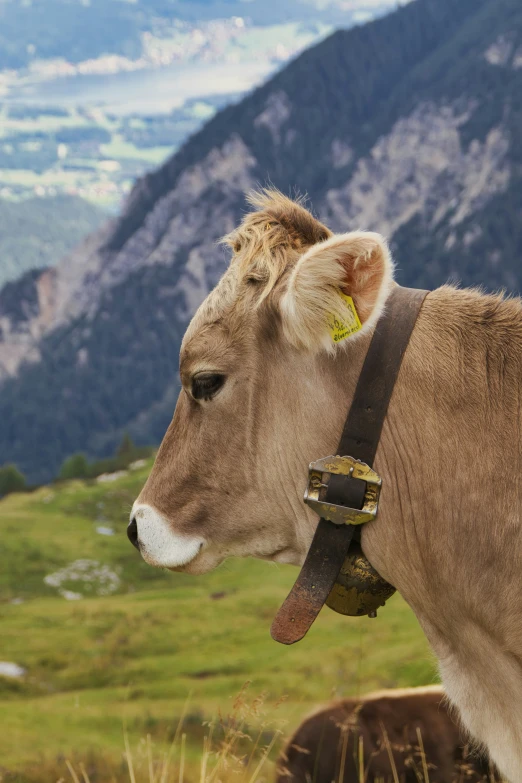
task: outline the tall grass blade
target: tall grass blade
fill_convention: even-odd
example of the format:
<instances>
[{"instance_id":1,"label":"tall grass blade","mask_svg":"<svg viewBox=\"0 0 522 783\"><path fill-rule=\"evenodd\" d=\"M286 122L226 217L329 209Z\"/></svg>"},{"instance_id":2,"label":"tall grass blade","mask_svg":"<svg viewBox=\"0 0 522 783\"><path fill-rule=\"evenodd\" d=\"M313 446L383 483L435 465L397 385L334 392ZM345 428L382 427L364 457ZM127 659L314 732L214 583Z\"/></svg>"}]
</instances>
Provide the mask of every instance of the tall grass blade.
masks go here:
<instances>
[{"instance_id":1,"label":"tall grass blade","mask_svg":"<svg viewBox=\"0 0 522 783\"><path fill-rule=\"evenodd\" d=\"M128 738L127 730L124 730L124 734L125 754L127 764L131 783L136 783L133 765L132 755Z\"/></svg>"},{"instance_id":2,"label":"tall grass blade","mask_svg":"<svg viewBox=\"0 0 522 783\"><path fill-rule=\"evenodd\" d=\"M153 761L152 752L152 745L151 736L149 732L147 735L147 757L148 765L149 783L155 783L155 778Z\"/></svg>"},{"instance_id":3,"label":"tall grass blade","mask_svg":"<svg viewBox=\"0 0 522 783\"><path fill-rule=\"evenodd\" d=\"M339 774L339 783L343 783L345 770L347 749L349 734L349 730L345 730L343 733L343 741L341 753L341 760Z\"/></svg>"},{"instance_id":4,"label":"tall grass blade","mask_svg":"<svg viewBox=\"0 0 522 783\"><path fill-rule=\"evenodd\" d=\"M386 729L381 720L380 724L382 733L389 759L392 770L393 778L394 783L400 783L398 776L394 758L393 754Z\"/></svg>"},{"instance_id":5,"label":"tall grass blade","mask_svg":"<svg viewBox=\"0 0 522 783\"><path fill-rule=\"evenodd\" d=\"M248 783L255 783L258 775L270 753L278 737L281 732L278 729L274 734L274 735L269 745L265 750L255 770Z\"/></svg>"},{"instance_id":6,"label":"tall grass blade","mask_svg":"<svg viewBox=\"0 0 522 783\"><path fill-rule=\"evenodd\" d=\"M181 751L180 755L179 778L179 783L183 783L184 774L185 756L186 735L187 734L183 733L181 739Z\"/></svg>"},{"instance_id":7,"label":"tall grass blade","mask_svg":"<svg viewBox=\"0 0 522 783\"><path fill-rule=\"evenodd\" d=\"M203 753L201 761L200 783L206 783L207 769L211 751L213 737L214 723L212 722L209 728L209 733L204 739Z\"/></svg>"},{"instance_id":8,"label":"tall grass blade","mask_svg":"<svg viewBox=\"0 0 522 783\"><path fill-rule=\"evenodd\" d=\"M365 783L366 776L365 772L364 759L364 754L363 749L364 741L362 735L359 735L358 742L358 755L359 777L359 783Z\"/></svg>"},{"instance_id":9,"label":"tall grass blade","mask_svg":"<svg viewBox=\"0 0 522 783\"><path fill-rule=\"evenodd\" d=\"M263 732L263 728L261 728L258 733L247 763L245 770L245 774L248 773L255 754L257 750Z\"/></svg>"},{"instance_id":10,"label":"tall grass blade","mask_svg":"<svg viewBox=\"0 0 522 783\"><path fill-rule=\"evenodd\" d=\"M175 733L174 737L164 760L164 761L160 778L160 783L166 783L169 769L173 754L183 726L192 694L190 693L185 701L183 708Z\"/></svg>"},{"instance_id":11,"label":"tall grass blade","mask_svg":"<svg viewBox=\"0 0 522 783\"><path fill-rule=\"evenodd\" d=\"M80 769L84 783L90 783L90 780L84 765L82 761L79 766L80 766Z\"/></svg>"},{"instance_id":12,"label":"tall grass blade","mask_svg":"<svg viewBox=\"0 0 522 783\"><path fill-rule=\"evenodd\" d=\"M422 766L424 779L424 783L429 783L429 776L426 758L422 737L419 726L416 729L417 737L421 754Z\"/></svg>"},{"instance_id":13,"label":"tall grass blade","mask_svg":"<svg viewBox=\"0 0 522 783\"><path fill-rule=\"evenodd\" d=\"M66 759L66 764L70 773L74 783L80 783L79 779L72 765L69 761L70 760Z\"/></svg>"}]
</instances>

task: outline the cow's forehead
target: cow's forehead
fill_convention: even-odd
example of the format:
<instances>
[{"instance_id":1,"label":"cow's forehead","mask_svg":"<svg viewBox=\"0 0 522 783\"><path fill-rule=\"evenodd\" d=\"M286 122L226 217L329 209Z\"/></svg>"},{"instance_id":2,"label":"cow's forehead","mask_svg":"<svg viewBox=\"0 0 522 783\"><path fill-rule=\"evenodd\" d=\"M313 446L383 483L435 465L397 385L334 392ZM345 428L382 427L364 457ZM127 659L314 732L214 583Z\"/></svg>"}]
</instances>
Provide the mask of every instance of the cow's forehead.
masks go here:
<instances>
[{"instance_id":1,"label":"cow's forehead","mask_svg":"<svg viewBox=\"0 0 522 783\"><path fill-rule=\"evenodd\" d=\"M193 371L192 366L199 364L203 364L223 359L228 354L232 341L233 321L237 319L236 306L237 288L232 278L229 271L222 279L218 285L207 297L197 310L187 330L182 343L180 355L180 371Z\"/></svg>"},{"instance_id":2,"label":"cow's forehead","mask_svg":"<svg viewBox=\"0 0 522 783\"><path fill-rule=\"evenodd\" d=\"M221 344L225 341L216 326L221 325L229 329L229 335L234 335L237 343L237 326L243 324L249 317L256 299L260 301L272 296L275 288L306 249L330 236L329 230L312 216L300 202L293 202L278 192L270 189L250 196L250 202L259 209L244 216L242 223L223 240L234 250L229 267L214 290L210 293L194 315L183 340L181 354L181 363L187 362L187 357L207 350L207 342L215 349L215 343Z\"/></svg>"},{"instance_id":3,"label":"cow's forehead","mask_svg":"<svg viewBox=\"0 0 522 783\"><path fill-rule=\"evenodd\" d=\"M183 346L180 357L180 369L182 376L190 376L202 371L227 371L232 366L234 358L237 352L237 347L230 338L227 331L219 323L205 327L200 333L194 333Z\"/></svg>"},{"instance_id":4,"label":"cow's forehead","mask_svg":"<svg viewBox=\"0 0 522 783\"><path fill-rule=\"evenodd\" d=\"M218 284L207 296L196 311L186 331L182 344L182 350L194 337L202 332L208 332L215 324L223 324L231 317L237 297L237 283L233 270L229 269L222 278Z\"/></svg>"}]
</instances>

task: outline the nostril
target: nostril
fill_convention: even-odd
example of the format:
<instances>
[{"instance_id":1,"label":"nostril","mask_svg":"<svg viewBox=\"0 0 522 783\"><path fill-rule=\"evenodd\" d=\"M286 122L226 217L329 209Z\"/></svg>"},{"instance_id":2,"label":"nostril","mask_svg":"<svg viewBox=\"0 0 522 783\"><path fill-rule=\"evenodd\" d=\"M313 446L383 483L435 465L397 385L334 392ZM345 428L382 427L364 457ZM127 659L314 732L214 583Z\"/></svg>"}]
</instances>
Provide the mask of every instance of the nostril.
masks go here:
<instances>
[{"instance_id":1,"label":"nostril","mask_svg":"<svg viewBox=\"0 0 522 783\"><path fill-rule=\"evenodd\" d=\"M135 548L136 547L139 551L138 531L136 519L137 518L133 517L128 526L127 531L127 535L129 540Z\"/></svg>"}]
</instances>

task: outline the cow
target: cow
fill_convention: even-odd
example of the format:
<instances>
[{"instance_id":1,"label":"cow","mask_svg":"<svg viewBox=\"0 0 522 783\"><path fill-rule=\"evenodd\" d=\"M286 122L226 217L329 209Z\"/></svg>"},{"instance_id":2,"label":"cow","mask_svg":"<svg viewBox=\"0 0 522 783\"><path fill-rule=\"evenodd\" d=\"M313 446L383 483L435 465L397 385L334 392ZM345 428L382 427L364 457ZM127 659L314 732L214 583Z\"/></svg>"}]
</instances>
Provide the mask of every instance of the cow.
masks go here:
<instances>
[{"instance_id":1,"label":"cow","mask_svg":"<svg viewBox=\"0 0 522 783\"><path fill-rule=\"evenodd\" d=\"M191 574L205 573L230 556L251 556L302 566L319 519L302 501L309 462L334 453L369 344L395 282L394 267L386 241L378 233L358 231L335 235L301 204L270 190L252 197L253 208L226 240L233 250L229 268L195 314L184 336L180 356L181 393L146 485L133 505L128 535L149 564ZM362 551L379 574L400 592L415 613L437 657L440 674L450 700L458 709L465 725L511 783L522 781L522 392L522 300L445 285L427 294L403 360L382 432L374 466L383 481L378 518L362 526ZM329 329L332 313L346 322L351 315L342 293L350 296L362 328L335 344Z\"/></svg>"},{"instance_id":2,"label":"cow","mask_svg":"<svg viewBox=\"0 0 522 783\"><path fill-rule=\"evenodd\" d=\"M276 783L357 783L376 780L390 782L397 779L403 783L487 783L494 783L497 779L487 760L469 748L459 729L457 720L450 716L441 686L423 687L382 691L359 698L349 698L336 701L315 711L302 722L288 741L277 762Z\"/></svg>"}]
</instances>

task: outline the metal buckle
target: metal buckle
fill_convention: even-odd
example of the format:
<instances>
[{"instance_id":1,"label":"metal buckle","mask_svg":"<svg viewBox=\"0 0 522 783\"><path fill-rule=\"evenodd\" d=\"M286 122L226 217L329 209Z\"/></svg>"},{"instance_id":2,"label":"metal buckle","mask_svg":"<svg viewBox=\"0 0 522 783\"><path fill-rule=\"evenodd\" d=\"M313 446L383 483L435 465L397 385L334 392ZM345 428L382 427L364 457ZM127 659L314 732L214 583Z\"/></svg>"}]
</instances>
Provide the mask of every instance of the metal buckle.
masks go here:
<instances>
[{"instance_id":1,"label":"metal buckle","mask_svg":"<svg viewBox=\"0 0 522 783\"><path fill-rule=\"evenodd\" d=\"M348 456L329 456L310 463L309 468L309 482L303 500L322 518L339 525L349 524L354 525L360 525L374 519L377 515L379 498L382 481L381 477L371 468L367 464ZM324 474L336 474L360 479L366 482L366 487L362 509L355 509L326 502L323 500L327 487L323 479Z\"/></svg>"}]
</instances>

